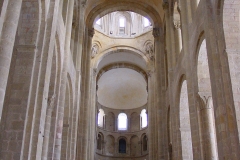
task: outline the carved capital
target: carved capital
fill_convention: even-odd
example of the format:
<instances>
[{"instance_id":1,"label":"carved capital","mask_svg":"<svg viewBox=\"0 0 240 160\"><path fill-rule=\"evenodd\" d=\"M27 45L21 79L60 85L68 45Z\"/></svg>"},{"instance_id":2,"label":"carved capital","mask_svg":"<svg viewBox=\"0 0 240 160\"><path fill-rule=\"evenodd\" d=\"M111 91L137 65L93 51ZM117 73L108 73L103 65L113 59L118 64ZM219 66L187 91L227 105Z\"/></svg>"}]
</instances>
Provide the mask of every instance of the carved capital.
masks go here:
<instances>
[{"instance_id":1,"label":"carved capital","mask_svg":"<svg viewBox=\"0 0 240 160\"><path fill-rule=\"evenodd\" d=\"M149 57L149 59L153 61L154 59L154 46L152 42L150 41L146 41L144 45L145 49L145 55Z\"/></svg>"},{"instance_id":2,"label":"carved capital","mask_svg":"<svg viewBox=\"0 0 240 160\"><path fill-rule=\"evenodd\" d=\"M88 35L91 37L93 37L95 33L95 32L94 28L90 28L92 29L88 29Z\"/></svg>"},{"instance_id":3,"label":"carved capital","mask_svg":"<svg viewBox=\"0 0 240 160\"><path fill-rule=\"evenodd\" d=\"M81 2L81 6L84 8L85 8L87 1L88 0L84 0Z\"/></svg>"},{"instance_id":4,"label":"carved capital","mask_svg":"<svg viewBox=\"0 0 240 160\"><path fill-rule=\"evenodd\" d=\"M211 96L211 92L198 92L199 97L202 103L200 107L201 109L205 109L213 107L209 105L209 100L211 100L212 94Z\"/></svg>"},{"instance_id":5,"label":"carved capital","mask_svg":"<svg viewBox=\"0 0 240 160\"><path fill-rule=\"evenodd\" d=\"M152 33L154 37L155 38L156 38L160 37L161 33L161 29L159 28L153 28L153 32Z\"/></svg>"},{"instance_id":6,"label":"carved capital","mask_svg":"<svg viewBox=\"0 0 240 160\"><path fill-rule=\"evenodd\" d=\"M154 72L155 71L149 70L147 72L148 77L151 77Z\"/></svg>"},{"instance_id":7,"label":"carved capital","mask_svg":"<svg viewBox=\"0 0 240 160\"><path fill-rule=\"evenodd\" d=\"M164 10L169 8L169 3L167 2L163 2L162 6Z\"/></svg>"},{"instance_id":8,"label":"carved capital","mask_svg":"<svg viewBox=\"0 0 240 160\"><path fill-rule=\"evenodd\" d=\"M99 46L97 44L93 44L91 51L91 58L93 58L98 54L99 50Z\"/></svg>"},{"instance_id":9,"label":"carved capital","mask_svg":"<svg viewBox=\"0 0 240 160\"><path fill-rule=\"evenodd\" d=\"M95 77L97 74L97 68L94 68L93 71L93 76Z\"/></svg>"},{"instance_id":10,"label":"carved capital","mask_svg":"<svg viewBox=\"0 0 240 160\"><path fill-rule=\"evenodd\" d=\"M174 24L175 29L180 29L181 27L181 22L178 20L174 20L173 24Z\"/></svg>"}]
</instances>

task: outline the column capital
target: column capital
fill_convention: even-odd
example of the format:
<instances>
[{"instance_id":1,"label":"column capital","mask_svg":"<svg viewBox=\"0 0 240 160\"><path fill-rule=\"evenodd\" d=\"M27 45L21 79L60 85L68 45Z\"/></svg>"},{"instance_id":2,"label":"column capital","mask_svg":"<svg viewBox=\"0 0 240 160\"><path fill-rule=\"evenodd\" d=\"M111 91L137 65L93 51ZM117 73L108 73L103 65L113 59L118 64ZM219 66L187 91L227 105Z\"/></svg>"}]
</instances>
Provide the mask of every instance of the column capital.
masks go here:
<instances>
[{"instance_id":1,"label":"column capital","mask_svg":"<svg viewBox=\"0 0 240 160\"><path fill-rule=\"evenodd\" d=\"M85 8L87 1L88 0L85 0L81 2L81 6L84 8Z\"/></svg>"},{"instance_id":2,"label":"column capital","mask_svg":"<svg viewBox=\"0 0 240 160\"><path fill-rule=\"evenodd\" d=\"M148 77L151 77L154 72L155 71L149 70L147 72Z\"/></svg>"},{"instance_id":3,"label":"column capital","mask_svg":"<svg viewBox=\"0 0 240 160\"><path fill-rule=\"evenodd\" d=\"M211 108L210 104L209 106L208 104L211 97L212 97L211 92L198 92L198 95L202 102L202 105L199 107L202 109Z\"/></svg>"},{"instance_id":4,"label":"column capital","mask_svg":"<svg viewBox=\"0 0 240 160\"><path fill-rule=\"evenodd\" d=\"M173 24L175 28L176 29L180 29L181 28L181 24L180 20L175 20L174 19Z\"/></svg>"},{"instance_id":5,"label":"column capital","mask_svg":"<svg viewBox=\"0 0 240 160\"><path fill-rule=\"evenodd\" d=\"M97 74L97 68L93 68L93 76L95 77Z\"/></svg>"},{"instance_id":6,"label":"column capital","mask_svg":"<svg viewBox=\"0 0 240 160\"><path fill-rule=\"evenodd\" d=\"M163 2L162 6L164 10L169 8L169 4L166 0L165 2Z\"/></svg>"},{"instance_id":7,"label":"column capital","mask_svg":"<svg viewBox=\"0 0 240 160\"><path fill-rule=\"evenodd\" d=\"M161 29L159 28L153 28L153 30L152 34L154 37L155 38L156 38L160 37L161 33Z\"/></svg>"},{"instance_id":8,"label":"column capital","mask_svg":"<svg viewBox=\"0 0 240 160\"><path fill-rule=\"evenodd\" d=\"M95 33L95 32L94 28L88 28L88 36L93 37Z\"/></svg>"}]
</instances>

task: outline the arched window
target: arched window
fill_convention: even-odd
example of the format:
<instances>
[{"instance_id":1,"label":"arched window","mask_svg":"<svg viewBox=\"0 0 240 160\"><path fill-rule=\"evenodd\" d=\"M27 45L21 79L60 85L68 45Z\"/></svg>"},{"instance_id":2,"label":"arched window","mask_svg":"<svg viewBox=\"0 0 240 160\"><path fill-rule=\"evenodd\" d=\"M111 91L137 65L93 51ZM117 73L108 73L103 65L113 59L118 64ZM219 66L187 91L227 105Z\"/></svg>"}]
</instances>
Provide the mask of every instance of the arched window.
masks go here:
<instances>
[{"instance_id":1,"label":"arched window","mask_svg":"<svg viewBox=\"0 0 240 160\"><path fill-rule=\"evenodd\" d=\"M119 140L119 153L126 153L126 140L122 138Z\"/></svg>"},{"instance_id":2,"label":"arched window","mask_svg":"<svg viewBox=\"0 0 240 160\"><path fill-rule=\"evenodd\" d=\"M120 113L118 116L118 130L127 130L127 115L124 113Z\"/></svg>"},{"instance_id":3,"label":"arched window","mask_svg":"<svg viewBox=\"0 0 240 160\"><path fill-rule=\"evenodd\" d=\"M102 149L102 138L101 134L98 134L97 141L97 149L100 150Z\"/></svg>"},{"instance_id":4,"label":"arched window","mask_svg":"<svg viewBox=\"0 0 240 160\"><path fill-rule=\"evenodd\" d=\"M124 35L125 33L126 28L125 30L126 27L126 18L121 16L120 18L119 16L119 35Z\"/></svg>"},{"instance_id":5,"label":"arched window","mask_svg":"<svg viewBox=\"0 0 240 160\"><path fill-rule=\"evenodd\" d=\"M141 128L143 128L147 127L147 116L146 109L143 109L141 112L141 116L140 114L141 118Z\"/></svg>"},{"instance_id":6,"label":"arched window","mask_svg":"<svg viewBox=\"0 0 240 160\"><path fill-rule=\"evenodd\" d=\"M98 125L99 127L103 127L104 123L104 117L105 115L103 110L101 109L99 109L98 118Z\"/></svg>"},{"instance_id":7,"label":"arched window","mask_svg":"<svg viewBox=\"0 0 240 160\"><path fill-rule=\"evenodd\" d=\"M147 147L148 149L147 144L147 137L148 136L144 135L142 141L142 143L143 147L142 145L143 151L147 151Z\"/></svg>"},{"instance_id":8,"label":"arched window","mask_svg":"<svg viewBox=\"0 0 240 160\"><path fill-rule=\"evenodd\" d=\"M147 18L143 17L143 23L144 27L146 27L150 26L150 22Z\"/></svg>"}]
</instances>

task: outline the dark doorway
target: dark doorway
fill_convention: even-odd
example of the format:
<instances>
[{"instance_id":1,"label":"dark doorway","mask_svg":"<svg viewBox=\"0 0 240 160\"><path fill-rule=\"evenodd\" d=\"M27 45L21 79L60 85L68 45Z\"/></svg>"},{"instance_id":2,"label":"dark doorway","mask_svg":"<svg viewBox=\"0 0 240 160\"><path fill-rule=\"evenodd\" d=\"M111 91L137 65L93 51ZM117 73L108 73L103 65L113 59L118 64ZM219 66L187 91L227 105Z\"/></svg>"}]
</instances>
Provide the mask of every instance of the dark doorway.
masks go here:
<instances>
[{"instance_id":1,"label":"dark doorway","mask_svg":"<svg viewBox=\"0 0 240 160\"><path fill-rule=\"evenodd\" d=\"M119 142L119 153L126 153L126 140L124 139L120 139Z\"/></svg>"}]
</instances>

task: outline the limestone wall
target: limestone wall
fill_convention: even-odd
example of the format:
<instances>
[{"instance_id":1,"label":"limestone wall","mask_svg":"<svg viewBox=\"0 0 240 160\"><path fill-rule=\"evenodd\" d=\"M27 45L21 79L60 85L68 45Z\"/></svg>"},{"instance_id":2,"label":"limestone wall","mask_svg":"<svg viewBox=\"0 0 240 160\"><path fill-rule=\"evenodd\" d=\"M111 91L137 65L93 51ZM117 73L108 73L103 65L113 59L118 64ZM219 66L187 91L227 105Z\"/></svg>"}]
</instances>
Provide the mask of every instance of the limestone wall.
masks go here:
<instances>
[{"instance_id":1,"label":"limestone wall","mask_svg":"<svg viewBox=\"0 0 240 160\"><path fill-rule=\"evenodd\" d=\"M95 144L96 150L95 159L99 158L102 159L109 159L113 160L123 158L130 159L132 158L141 160L142 159L148 159L148 146L146 151L143 146L144 145L143 140L144 136L148 137L149 132L148 131L148 127L144 128L141 128L141 119L140 115L142 110L146 109L146 105L135 109L114 109L105 107L100 104L98 104L96 109L100 109L104 111L104 123L103 127L97 126L96 131L96 137ZM128 121L127 130L118 130L118 114L123 113L127 114ZM126 153L119 153L119 141L123 137L126 141ZM112 125L115 127L110 127ZM101 140L99 143L99 138Z\"/></svg>"}]
</instances>

